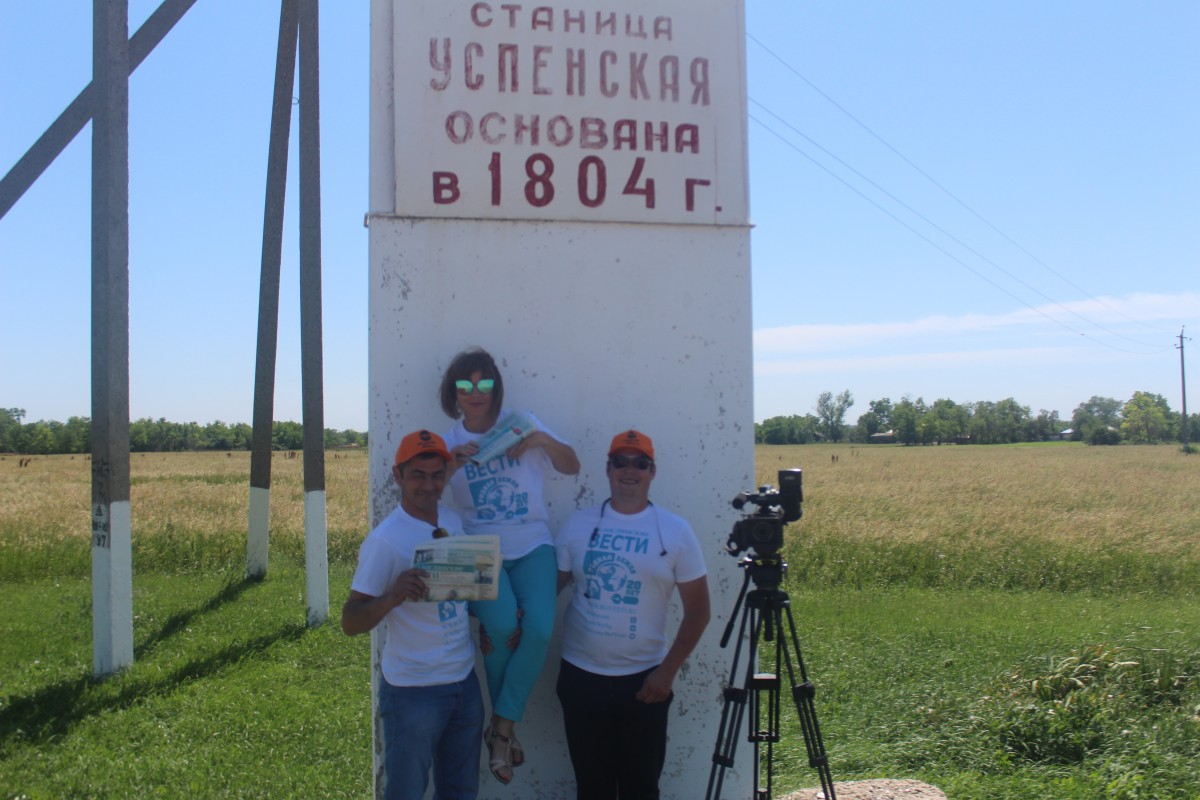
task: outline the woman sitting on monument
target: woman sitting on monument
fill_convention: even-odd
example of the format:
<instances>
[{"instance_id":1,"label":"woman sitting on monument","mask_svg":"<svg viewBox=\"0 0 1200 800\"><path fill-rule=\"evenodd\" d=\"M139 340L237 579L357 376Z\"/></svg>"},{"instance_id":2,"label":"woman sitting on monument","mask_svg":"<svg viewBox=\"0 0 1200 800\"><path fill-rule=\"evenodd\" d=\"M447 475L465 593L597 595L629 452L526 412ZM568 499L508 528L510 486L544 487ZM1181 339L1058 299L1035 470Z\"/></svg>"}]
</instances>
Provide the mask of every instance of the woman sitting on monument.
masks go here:
<instances>
[{"instance_id":1,"label":"woman sitting on monument","mask_svg":"<svg viewBox=\"0 0 1200 800\"><path fill-rule=\"evenodd\" d=\"M444 437L454 459L448 484L453 505L460 511L467 534L497 534L500 538L503 563L497 600L471 603L471 609L493 642L507 642L519 624L521 631L516 649L498 646L483 658L494 716L484 731L491 773L504 785L513 778L513 767L525 763L525 755L514 731L542 669L556 614L556 560L543 493L548 469L566 475L577 475L581 465L572 447L553 434L528 412L513 413L503 406L504 383L493 357L478 347L457 354L442 377L439 402L448 417L459 421ZM498 447L481 453L480 446L498 438Z\"/></svg>"}]
</instances>

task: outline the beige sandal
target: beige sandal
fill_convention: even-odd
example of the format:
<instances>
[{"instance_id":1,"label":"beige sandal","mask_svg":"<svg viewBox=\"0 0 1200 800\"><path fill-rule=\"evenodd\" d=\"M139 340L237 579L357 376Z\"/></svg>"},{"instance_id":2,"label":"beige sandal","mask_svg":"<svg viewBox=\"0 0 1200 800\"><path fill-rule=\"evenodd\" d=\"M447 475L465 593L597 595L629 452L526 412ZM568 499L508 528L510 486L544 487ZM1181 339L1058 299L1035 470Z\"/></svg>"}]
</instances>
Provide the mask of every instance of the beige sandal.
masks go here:
<instances>
[{"instance_id":1,"label":"beige sandal","mask_svg":"<svg viewBox=\"0 0 1200 800\"><path fill-rule=\"evenodd\" d=\"M526 761L525 753L521 744L518 740L514 733L509 737L510 741L510 754L513 767L518 767L523 765Z\"/></svg>"},{"instance_id":2,"label":"beige sandal","mask_svg":"<svg viewBox=\"0 0 1200 800\"><path fill-rule=\"evenodd\" d=\"M488 748L489 754L489 769L495 778L504 785L510 784L512 777L512 746L510 738L493 731L490 725L483 732L484 741ZM501 771L507 771L507 778Z\"/></svg>"}]
</instances>

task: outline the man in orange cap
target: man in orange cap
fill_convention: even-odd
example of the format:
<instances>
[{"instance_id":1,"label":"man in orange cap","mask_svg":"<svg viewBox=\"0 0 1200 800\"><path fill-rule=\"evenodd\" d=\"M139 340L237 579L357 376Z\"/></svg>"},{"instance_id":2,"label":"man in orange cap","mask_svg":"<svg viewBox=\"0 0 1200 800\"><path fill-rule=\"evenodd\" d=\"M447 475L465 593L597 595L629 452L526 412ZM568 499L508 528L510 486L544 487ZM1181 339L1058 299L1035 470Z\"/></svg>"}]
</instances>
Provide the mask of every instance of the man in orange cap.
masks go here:
<instances>
[{"instance_id":1,"label":"man in orange cap","mask_svg":"<svg viewBox=\"0 0 1200 800\"><path fill-rule=\"evenodd\" d=\"M474 669L476 656L465 601L423 602L428 594L425 572L412 566L414 547L442 533L462 534L462 522L454 512L439 505L451 457L441 437L425 429L404 436L397 450L392 474L401 490L400 505L367 536L360 548L359 561L342 614L342 629L348 635L362 634L385 623L386 641L382 656L378 703L384 738L384 797L400 800L422 800L432 770L436 797L440 800L474 800L478 795L480 744L484 714L481 690Z\"/></svg>"},{"instance_id":2,"label":"man in orange cap","mask_svg":"<svg viewBox=\"0 0 1200 800\"><path fill-rule=\"evenodd\" d=\"M573 581L572 595L563 619L562 660L557 687L579 800L651 800L659 797L658 781L665 762L667 723L674 678L704 632L711 614L704 558L691 526L678 515L654 505L648 495L657 470L652 439L637 430L628 430L612 438L606 469L612 495L599 506L575 512L561 530L556 544L560 590ZM668 602L678 589L684 615L670 645L666 629Z\"/></svg>"}]
</instances>

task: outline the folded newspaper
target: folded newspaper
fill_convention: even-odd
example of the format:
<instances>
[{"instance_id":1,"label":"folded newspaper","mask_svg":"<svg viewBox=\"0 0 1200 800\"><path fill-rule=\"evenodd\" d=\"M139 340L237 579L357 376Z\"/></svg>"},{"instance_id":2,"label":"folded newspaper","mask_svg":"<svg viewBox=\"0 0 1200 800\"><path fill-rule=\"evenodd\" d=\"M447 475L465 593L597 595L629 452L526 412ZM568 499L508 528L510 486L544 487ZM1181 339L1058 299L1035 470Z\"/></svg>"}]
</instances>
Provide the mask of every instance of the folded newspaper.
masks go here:
<instances>
[{"instance_id":1,"label":"folded newspaper","mask_svg":"<svg viewBox=\"0 0 1200 800\"><path fill-rule=\"evenodd\" d=\"M417 545L414 550L413 565L429 574L425 579L429 591L425 601L436 602L447 600L491 600L497 598L499 571L502 567L499 537L494 535L465 535L439 538Z\"/></svg>"},{"instance_id":2,"label":"folded newspaper","mask_svg":"<svg viewBox=\"0 0 1200 800\"><path fill-rule=\"evenodd\" d=\"M537 430L537 426L530 417L519 412L511 412L500 421L495 427L479 440L479 451L470 459L477 464L483 464L495 457L502 455L519 442Z\"/></svg>"}]
</instances>

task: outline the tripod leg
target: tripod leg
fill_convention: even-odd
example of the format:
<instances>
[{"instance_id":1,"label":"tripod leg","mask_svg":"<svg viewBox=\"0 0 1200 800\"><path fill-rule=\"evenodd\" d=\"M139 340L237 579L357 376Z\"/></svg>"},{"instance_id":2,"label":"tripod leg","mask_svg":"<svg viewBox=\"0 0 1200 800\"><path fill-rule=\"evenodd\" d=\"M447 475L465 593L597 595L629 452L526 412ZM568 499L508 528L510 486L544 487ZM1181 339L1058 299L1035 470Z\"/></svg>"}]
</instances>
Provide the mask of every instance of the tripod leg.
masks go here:
<instances>
[{"instance_id":1,"label":"tripod leg","mask_svg":"<svg viewBox=\"0 0 1200 800\"><path fill-rule=\"evenodd\" d=\"M775 610L780 649L777 664L786 664L793 700L801 726L810 766L817 770L826 800L836 800L828 759L823 743L813 701L815 694L815 686L808 680L789 603L785 595L781 604ZM790 640L801 680L798 684L791 660L788 656L787 644ZM784 638L783 617L786 611L788 638Z\"/></svg>"},{"instance_id":2,"label":"tripod leg","mask_svg":"<svg viewBox=\"0 0 1200 800\"><path fill-rule=\"evenodd\" d=\"M752 622L751 608L744 607L728 683L723 691L724 699L717 739L717 744L712 757L712 765L705 796L707 800L719 800L726 769L733 767L738 739L738 735L750 693L747 688L738 688L737 683L738 666L747 628ZM732 629L732 624L727 629L723 644L727 640Z\"/></svg>"}]
</instances>

